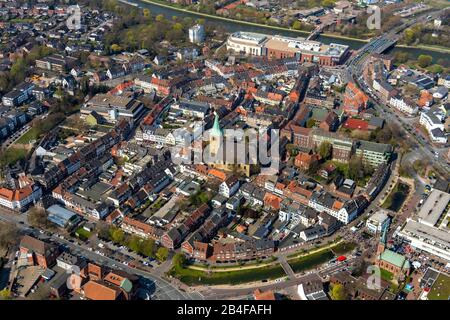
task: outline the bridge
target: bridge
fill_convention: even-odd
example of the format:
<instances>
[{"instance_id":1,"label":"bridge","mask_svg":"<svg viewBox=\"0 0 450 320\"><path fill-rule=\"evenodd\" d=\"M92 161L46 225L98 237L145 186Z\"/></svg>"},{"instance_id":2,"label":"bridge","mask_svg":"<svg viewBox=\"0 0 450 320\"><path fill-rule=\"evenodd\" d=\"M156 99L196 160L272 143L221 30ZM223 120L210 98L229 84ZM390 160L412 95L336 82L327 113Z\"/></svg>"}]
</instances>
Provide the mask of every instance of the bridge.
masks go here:
<instances>
[{"instance_id":1,"label":"bridge","mask_svg":"<svg viewBox=\"0 0 450 320\"><path fill-rule=\"evenodd\" d=\"M310 40L314 40L321 34L323 30L323 26L320 26L318 27L310 33L310 35L305 39L309 41Z\"/></svg>"}]
</instances>

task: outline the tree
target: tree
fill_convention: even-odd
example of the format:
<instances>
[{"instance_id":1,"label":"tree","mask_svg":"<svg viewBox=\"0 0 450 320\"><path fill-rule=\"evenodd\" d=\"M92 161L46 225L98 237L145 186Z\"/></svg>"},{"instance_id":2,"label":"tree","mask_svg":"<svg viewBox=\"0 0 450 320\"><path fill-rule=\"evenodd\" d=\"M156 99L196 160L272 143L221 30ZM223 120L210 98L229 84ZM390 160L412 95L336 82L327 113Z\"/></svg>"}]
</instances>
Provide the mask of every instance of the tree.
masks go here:
<instances>
[{"instance_id":1,"label":"tree","mask_svg":"<svg viewBox=\"0 0 450 320\"><path fill-rule=\"evenodd\" d=\"M110 232L110 237L113 242L118 243L123 243L125 236L124 232L120 229L116 227L111 227Z\"/></svg>"},{"instance_id":2,"label":"tree","mask_svg":"<svg viewBox=\"0 0 450 320\"><path fill-rule=\"evenodd\" d=\"M169 254L169 250L168 249L164 247L159 247L156 253L156 258L160 261L162 262L167 260Z\"/></svg>"},{"instance_id":3,"label":"tree","mask_svg":"<svg viewBox=\"0 0 450 320\"><path fill-rule=\"evenodd\" d=\"M10 300L11 298L11 293L9 289L5 288L4 289L0 291L0 300Z\"/></svg>"},{"instance_id":4,"label":"tree","mask_svg":"<svg viewBox=\"0 0 450 320\"><path fill-rule=\"evenodd\" d=\"M410 58L409 53L407 52L401 51L399 51L394 54L394 59L395 63L402 64L402 63L406 63Z\"/></svg>"},{"instance_id":5,"label":"tree","mask_svg":"<svg viewBox=\"0 0 450 320\"><path fill-rule=\"evenodd\" d=\"M176 253L172 260L173 264L174 267L179 268L183 267L186 263L186 259L185 255L181 253Z\"/></svg>"},{"instance_id":6,"label":"tree","mask_svg":"<svg viewBox=\"0 0 450 320\"><path fill-rule=\"evenodd\" d=\"M444 70L442 66L438 64L435 64L433 65L429 67L428 66L428 70L432 73L436 74L440 74L444 72Z\"/></svg>"},{"instance_id":7,"label":"tree","mask_svg":"<svg viewBox=\"0 0 450 320\"><path fill-rule=\"evenodd\" d=\"M316 121L312 118L311 118L307 120L306 127L308 128L312 128L316 123Z\"/></svg>"},{"instance_id":8,"label":"tree","mask_svg":"<svg viewBox=\"0 0 450 320\"><path fill-rule=\"evenodd\" d=\"M112 44L110 48L112 52L120 52L122 49L120 45L116 44Z\"/></svg>"},{"instance_id":9,"label":"tree","mask_svg":"<svg viewBox=\"0 0 450 320\"><path fill-rule=\"evenodd\" d=\"M141 249L141 245L142 239L136 236L131 236L127 244L128 248L137 253L139 253Z\"/></svg>"},{"instance_id":10,"label":"tree","mask_svg":"<svg viewBox=\"0 0 450 320\"><path fill-rule=\"evenodd\" d=\"M418 59L418 63L420 67L425 68L431 65L432 61L432 57L429 55L419 55Z\"/></svg>"},{"instance_id":11,"label":"tree","mask_svg":"<svg viewBox=\"0 0 450 320\"><path fill-rule=\"evenodd\" d=\"M331 143L327 141L323 141L319 146L318 152L322 159L326 160L330 158L332 153L332 147Z\"/></svg>"},{"instance_id":12,"label":"tree","mask_svg":"<svg viewBox=\"0 0 450 320\"><path fill-rule=\"evenodd\" d=\"M165 20L165 19L164 15L160 14L156 16L155 20L158 22L164 22Z\"/></svg>"},{"instance_id":13,"label":"tree","mask_svg":"<svg viewBox=\"0 0 450 320\"><path fill-rule=\"evenodd\" d=\"M97 225L97 234L100 239L109 240L110 238L109 228L107 224L106 226L106 223L99 221L99 223Z\"/></svg>"},{"instance_id":14,"label":"tree","mask_svg":"<svg viewBox=\"0 0 450 320\"><path fill-rule=\"evenodd\" d=\"M298 20L297 20L293 23L292 27L293 29L300 30L302 29L302 23Z\"/></svg>"},{"instance_id":15,"label":"tree","mask_svg":"<svg viewBox=\"0 0 450 320\"><path fill-rule=\"evenodd\" d=\"M29 224L35 227L40 228L46 227L48 224L47 216L48 216L45 210L35 206L29 210L27 217L27 220Z\"/></svg>"},{"instance_id":16,"label":"tree","mask_svg":"<svg viewBox=\"0 0 450 320\"><path fill-rule=\"evenodd\" d=\"M349 163L349 167L348 174L349 178L355 181L357 181L362 177L364 170L362 161L362 157L353 156L350 160Z\"/></svg>"},{"instance_id":17,"label":"tree","mask_svg":"<svg viewBox=\"0 0 450 320\"><path fill-rule=\"evenodd\" d=\"M155 251L156 247L155 245L155 241L151 239L146 239L148 240L144 240L141 244L141 253L146 256L149 257L154 258L155 256Z\"/></svg>"},{"instance_id":18,"label":"tree","mask_svg":"<svg viewBox=\"0 0 450 320\"><path fill-rule=\"evenodd\" d=\"M16 242L18 238L18 230L16 226L12 223L6 222L0 222L0 247L6 249L8 248Z\"/></svg>"},{"instance_id":19,"label":"tree","mask_svg":"<svg viewBox=\"0 0 450 320\"><path fill-rule=\"evenodd\" d=\"M145 8L144 10L143 8L143 13L144 17L149 18L151 15L151 13L149 9Z\"/></svg>"},{"instance_id":20,"label":"tree","mask_svg":"<svg viewBox=\"0 0 450 320\"><path fill-rule=\"evenodd\" d=\"M340 284L334 284L332 287L330 295L333 300L346 300L348 299L348 295L346 291L344 286Z\"/></svg>"}]
</instances>

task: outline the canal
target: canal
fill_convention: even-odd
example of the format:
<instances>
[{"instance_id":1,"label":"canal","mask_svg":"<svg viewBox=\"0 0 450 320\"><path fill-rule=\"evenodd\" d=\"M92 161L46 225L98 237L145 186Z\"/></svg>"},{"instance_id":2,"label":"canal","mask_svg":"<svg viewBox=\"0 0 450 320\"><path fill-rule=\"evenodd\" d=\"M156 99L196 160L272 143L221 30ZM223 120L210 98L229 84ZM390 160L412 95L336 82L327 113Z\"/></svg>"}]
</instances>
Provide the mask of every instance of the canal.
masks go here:
<instances>
[{"instance_id":1,"label":"canal","mask_svg":"<svg viewBox=\"0 0 450 320\"><path fill-rule=\"evenodd\" d=\"M146 8L150 10L153 15L157 15L161 14L170 20L173 16L190 17L194 19L201 18L205 20L207 24L213 24L222 28L226 31L230 33L243 30L251 32L270 34L276 34L286 36L297 37L301 36L305 37L310 33L304 32L300 32L285 30L278 30L268 27L243 24L238 21L227 21L211 17L207 17L196 15L195 13L181 12L174 9L157 5L139 0L127 0L128 2L137 4L141 8ZM427 50L415 48L395 48L390 52L394 53L398 51L408 52L412 58L416 58L422 54L426 54L432 56L435 63L440 59L445 59L447 61L449 54L432 50ZM357 49L363 46L365 42L348 39L335 38L331 36L320 35L317 40L326 44L333 43L331 42L347 45L352 49Z\"/></svg>"}]
</instances>

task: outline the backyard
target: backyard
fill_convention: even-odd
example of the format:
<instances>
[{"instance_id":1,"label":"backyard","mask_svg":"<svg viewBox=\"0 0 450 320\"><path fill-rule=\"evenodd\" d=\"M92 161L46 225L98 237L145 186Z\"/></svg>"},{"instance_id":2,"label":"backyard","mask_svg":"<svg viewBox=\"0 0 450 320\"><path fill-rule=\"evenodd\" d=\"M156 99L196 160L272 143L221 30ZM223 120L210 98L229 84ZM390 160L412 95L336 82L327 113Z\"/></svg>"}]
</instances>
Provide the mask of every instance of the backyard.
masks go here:
<instances>
[{"instance_id":1,"label":"backyard","mask_svg":"<svg viewBox=\"0 0 450 320\"><path fill-rule=\"evenodd\" d=\"M90 237L92 233L86 230L82 227L81 227L75 231L75 234L80 240L85 241Z\"/></svg>"}]
</instances>

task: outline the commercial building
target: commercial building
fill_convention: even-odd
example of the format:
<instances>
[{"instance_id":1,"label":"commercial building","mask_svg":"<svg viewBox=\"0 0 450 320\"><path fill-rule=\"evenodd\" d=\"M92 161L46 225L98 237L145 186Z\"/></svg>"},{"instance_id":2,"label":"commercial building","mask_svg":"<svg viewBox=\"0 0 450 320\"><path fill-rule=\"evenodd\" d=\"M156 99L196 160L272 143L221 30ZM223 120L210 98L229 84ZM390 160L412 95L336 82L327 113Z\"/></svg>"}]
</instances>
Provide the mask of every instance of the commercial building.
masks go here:
<instances>
[{"instance_id":1,"label":"commercial building","mask_svg":"<svg viewBox=\"0 0 450 320\"><path fill-rule=\"evenodd\" d=\"M205 38L205 30L203 25L202 25L197 24L190 28L189 29L189 38L190 42L195 43L200 43L204 42Z\"/></svg>"},{"instance_id":2,"label":"commercial building","mask_svg":"<svg viewBox=\"0 0 450 320\"><path fill-rule=\"evenodd\" d=\"M130 121L138 121L144 113L145 108L141 102L130 97L114 96L106 94L97 94L81 107L81 117L85 118L93 112L95 112L109 122L116 123L122 119L126 119Z\"/></svg>"},{"instance_id":3,"label":"commercial building","mask_svg":"<svg viewBox=\"0 0 450 320\"><path fill-rule=\"evenodd\" d=\"M76 58L68 56L64 56L59 54L52 54L52 55L39 59L36 60L36 67L41 69L53 71L58 72L63 72L71 69L75 64L77 60Z\"/></svg>"},{"instance_id":4,"label":"commercial building","mask_svg":"<svg viewBox=\"0 0 450 320\"><path fill-rule=\"evenodd\" d=\"M328 45L315 41L312 41L301 38L294 38L275 35L275 36L240 31L232 34L228 37L227 44L227 50L231 50L235 52L258 56L266 56L270 59L296 58L301 62L312 62L321 65L332 66L340 64L346 59L349 51L348 46L332 43Z\"/></svg>"},{"instance_id":5,"label":"commercial building","mask_svg":"<svg viewBox=\"0 0 450 320\"><path fill-rule=\"evenodd\" d=\"M62 228L65 228L76 225L81 220L79 216L74 212L66 209L58 205L52 205L47 209L48 215L47 219L51 222Z\"/></svg>"},{"instance_id":6,"label":"commercial building","mask_svg":"<svg viewBox=\"0 0 450 320\"><path fill-rule=\"evenodd\" d=\"M429 110L430 111L425 112L421 112L419 122L422 126L423 125L430 135L430 137L434 142L443 143L447 143L447 138L444 133L445 131L444 123L445 115L443 111L440 108L434 107Z\"/></svg>"},{"instance_id":7,"label":"commercial building","mask_svg":"<svg viewBox=\"0 0 450 320\"><path fill-rule=\"evenodd\" d=\"M424 251L439 257L448 261L450 261L450 232L436 228L410 219L405 226L399 233L400 237L409 242L411 246L418 250Z\"/></svg>"},{"instance_id":8,"label":"commercial building","mask_svg":"<svg viewBox=\"0 0 450 320\"><path fill-rule=\"evenodd\" d=\"M367 230L373 234L381 233L385 228L387 228L390 222L390 219L386 212L383 210L378 212L377 212L371 216L367 219L366 224Z\"/></svg>"},{"instance_id":9,"label":"commercial building","mask_svg":"<svg viewBox=\"0 0 450 320\"><path fill-rule=\"evenodd\" d=\"M361 140L356 143L356 156L362 157L362 161L376 168L383 163L388 163L391 157L393 150L392 146L389 144L385 144L377 143Z\"/></svg>"},{"instance_id":10,"label":"commercial building","mask_svg":"<svg viewBox=\"0 0 450 320\"><path fill-rule=\"evenodd\" d=\"M6 94L2 97L2 102L4 106L11 107L19 106L20 105L26 101L31 98L33 89L35 87L33 83L31 83L23 82L15 87L14 89Z\"/></svg>"},{"instance_id":11,"label":"commercial building","mask_svg":"<svg viewBox=\"0 0 450 320\"><path fill-rule=\"evenodd\" d=\"M415 102L410 99L401 97L402 96L395 96L390 98L389 103L391 106L408 115L413 116L418 113L418 106Z\"/></svg>"},{"instance_id":12,"label":"commercial building","mask_svg":"<svg viewBox=\"0 0 450 320\"><path fill-rule=\"evenodd\" d=\"M442 215L446 214L448 205L450 201L450 194L436 189L434 189L423 204L418 213L418 222L422 224L426 225L430 227L436 226Z\"/></svg>"}]
</instances>

